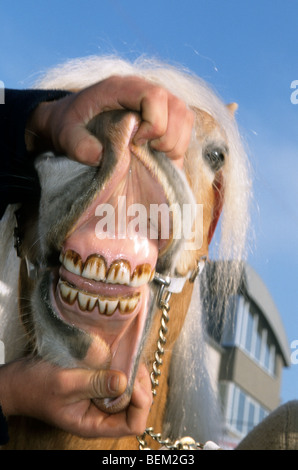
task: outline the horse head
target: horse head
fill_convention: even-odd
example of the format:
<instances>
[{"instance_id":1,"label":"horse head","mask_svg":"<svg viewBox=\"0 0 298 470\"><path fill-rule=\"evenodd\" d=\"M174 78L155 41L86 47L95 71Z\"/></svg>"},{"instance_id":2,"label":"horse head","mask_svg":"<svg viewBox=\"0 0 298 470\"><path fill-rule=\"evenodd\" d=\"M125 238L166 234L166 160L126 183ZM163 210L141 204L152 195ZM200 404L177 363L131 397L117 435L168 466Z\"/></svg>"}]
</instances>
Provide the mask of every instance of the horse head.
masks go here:
<instances>
[{"instance_id":1,"label":"horse head","mask_svg":"<svg viewBox=\"0 0 298 470\"><path fill-rule=\"evenodd\" d=\"M140 116L134 111L106 111L89 122L89 129L103 144L103 153L99 167L89 167L70 160L64 156L47 153L38 156L35 165L40 184L40 196L33 205L21 207L20 217L22 232L19 298L21 317L27 332L27 350L61 367L86 367L122 370L127 375L128 385L125 393L116 399L94 400L95 405L107 413L117 413L129 405L136 372L141 362L152 367L160 326L163 295L167 292L171 317L166 346L169 356L182 330L192 298L195 294L193 279L208 256L210 244L221 213L221 245L226 257L240 259L243 251L247 220L248 178L244 153L233 114L234 106L225 106L201 80L186 72L161 64L147 61L131 64L112 58L93 58L75 62L54 70L39 83L38 87L77 90L113 74L142 76L166 88L184 100L195 113L195 123L191 142L180 171L163 153L154 151L148 142L141 146L133 144L133 138L140 125ZM201 322L198 318L196 328L201 329Z\"/></svg>"}]
</instances>

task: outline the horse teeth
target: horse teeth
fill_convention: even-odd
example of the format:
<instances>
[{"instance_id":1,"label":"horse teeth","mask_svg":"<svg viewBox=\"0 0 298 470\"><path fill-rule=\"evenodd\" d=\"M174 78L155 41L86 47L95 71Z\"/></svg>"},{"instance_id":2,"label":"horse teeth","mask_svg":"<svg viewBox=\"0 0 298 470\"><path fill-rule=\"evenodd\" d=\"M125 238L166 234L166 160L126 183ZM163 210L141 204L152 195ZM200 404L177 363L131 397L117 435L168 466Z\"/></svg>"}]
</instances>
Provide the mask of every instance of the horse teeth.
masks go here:
<instances>
[{"instance_id":1,"label":"horse teeth","mask_svg":"<svg viewBox=\"0 0 298 470\"><path fill-rule=\"evenodd\" d=\"M118 306L118 299L109 300L107 299L99 298L98 300L99 312L104 315L111 316L116 310Z\"/></svg>"},{"instance_id":2,"label":"horse teeth","mask_svg":"<svg viewBox=\"0 0 298 470\"><path fill-rule=\"evenodd\" d=\"M59 259L62 265L70 272L87 279L114 284L122 284L134 287L138 287L152 281L154 275L154 271L148 263L142 264L136 267L131 276L131 268L130 263L126 260L121 259L113 261L108 270L106 261L103 256L97 254L93 254L88 257L84 264L79 254L74 251L75 250L68 249L64 254L61 252Z\"/></svg>"},{"instance_id":3,"label":"horse teeth","mask_svg":"<svg viewBox=\"0 0 298 470\"><path fill-rule=\"evenodd\" d=\"M140 297L141 296L137 295L130 298L121 300L119 302L119 309L121 313L129 313L133 311L136 307Z\"/></svg>"},{"instance_id":4,"label":"horse teeth","mask_svg":"<svg viewBox=\"0 0 298 470\"><path fill-rule=\"evenodd\" d=\"M140 292L130 297L109 298L83 292L69 285L67 282L59 280L58 286L59 286L61 297L67 303L71 305L77 300L80 310L92 312L97 305L100 314L110 316L118 309L123 314L131 313L136 307L140 299Z\"/></svg>"},{"instance_id":5,"label":"horse teeth","mask_svg":"<svg viewBox=\"0 0 298 470\"><path fill-rule=\"evenodd\" d=\"M87 310L87 305L89 298L90 297L82 292L78 292L78 302L81 309L82 310Z\"/></svg>"},{"instance_id":6,"label":"horse teeth","mask_svg":"<svg viewBox=\"0 0 298 470\"><path fill-rule=\"evenodd\" d=\"M106 265L105 261L103 257L99 255L92 255L87 258L87 259L84 265L84 268L82 274L83 277L97 281L104 281L106 278Z\"/></svg>"},{"instance_id":7,"label":"horse teeth","mask_svg":"<svg viewBox=\"0 0 298 470\"><path fill-rule=\"evenodd\" d=\"M124 284L129 285L130 283L130 265L128 261L123 260L119 260L114 262L113 262L109 269L107 276L106 281L107 282L114 284Z\"/></svg>"},{"instance_id":8,"label":"horse teeth","mask_svg":"<svg viewBox=\"0 0 298 470\"><path fill-rule=\"evenodd\" d=\"M118 300L113 300L115 301L107 301L106 308L106 315L112 315L115 311L117 308L118 304Z\"/></svg>"},{"instance_id":9,"label":"horse teeth","mask_svg":"<svg viewBox=\"0 0 298 470\"><path fill-rule=\"evenodd\" d=\"M96 296L92 296L79 291L78 294L78 302L81 310L85 311L86 310L91 311L93 310L95 306L97 301L97 297Z\"/></svg>"},{"instance_id":10,"label":"horse teeth","mask_svg":"<svg viewBox=\"0 0 298 470\"><path fill-rule=\"evenodd\" d=\"M128 303L128 299L124 300L123 300L119 302L119 308L121 312L123 312L127 311Z\"/></svg>"},{"instance_id":11,"label":"horse teeth","mask_svg":"<svg viewBox=\"0 0 298 470\"><path fill-rule=\"evenodd\" d=\"M71 287L66 283L61 281L59 281L59 286L61 294L63 298L67 303L72 305L75 301L77 297L78 293L79 292L75 289Z\"/></svg>"},{"instance_id":12,"label":"horse teeth","mask_svg":"<svg viewBox=\"0 0 298 470\"><path fill-rule=\"evenodd\" d=\"M87 310L90 311L92 311L95 307L97 303L97 298L95 297L89 297L89 301L87 306Z\"/></svg>"},{"instance_id":13,"label":"horse teeth","mask_svg":"<svg viewBox=\"0 0 298 470\"><path fill-rule=\"evenodd\" d=\"M106 310L107 301L106 300L98 299L99 312L102 314L104 314Z\"/></svg>"},{"instance_id":14,"label":"horse teeth","mask_svg":"<svg viewBox=\"0 0 298 470\"><path fill-rule=\"evenodd\" d=\"M81 258L75 251L71 250L67 250L65 254L64 253L63 263L66 269L69 271L74 274L81 275L82 271L82 262Z\"/></svg>"},{"instance_id":15,"label":"horse teeth","mask_svg":"<svg viewBox=\"0 0 298 470\"><path fill-rule=\"evenodd\" d=\"M134 287L138 287L149 282L151 278L152 274L151 266L148 264L144 264L136 267L133 273L130 285Z\"/></svg>"}]
</instances>

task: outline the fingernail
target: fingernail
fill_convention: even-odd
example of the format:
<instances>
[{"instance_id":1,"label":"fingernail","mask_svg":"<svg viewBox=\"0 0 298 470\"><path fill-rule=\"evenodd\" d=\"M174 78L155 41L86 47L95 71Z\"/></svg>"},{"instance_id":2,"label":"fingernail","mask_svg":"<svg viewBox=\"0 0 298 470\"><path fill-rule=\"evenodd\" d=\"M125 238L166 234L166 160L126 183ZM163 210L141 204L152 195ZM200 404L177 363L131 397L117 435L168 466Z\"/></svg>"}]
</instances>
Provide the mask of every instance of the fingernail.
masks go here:
<instances>
[{"instance_id":1,"label":"fingernail","mask_svg":"<svg viewBox=\"0 0 298 470\"><path fill-rule=\"evenodd\" d=\"M117 375L111 375L108 380L108 389L110 393L117 393L119 389L119 376Z\"/></svg>"}]
</instances>

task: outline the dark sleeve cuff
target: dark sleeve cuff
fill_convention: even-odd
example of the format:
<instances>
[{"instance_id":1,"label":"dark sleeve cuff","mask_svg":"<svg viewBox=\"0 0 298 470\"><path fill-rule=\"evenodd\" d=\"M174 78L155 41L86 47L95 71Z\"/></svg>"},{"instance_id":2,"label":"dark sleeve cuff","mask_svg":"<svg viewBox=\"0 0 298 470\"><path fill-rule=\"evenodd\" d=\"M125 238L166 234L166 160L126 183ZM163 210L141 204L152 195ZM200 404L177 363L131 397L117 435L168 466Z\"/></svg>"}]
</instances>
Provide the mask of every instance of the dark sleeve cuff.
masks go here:
<instances>
[{"instance_id":1,"label":"dark sleeve cuff","mask_svg":"<svg viewBox=\"0 0 298 470\"><path fill-rule=\"evenodd\" d=\"M5 117L6 123L4 123L4 129L6 126L8 137L16 158L19 159L23 158L26 153L25 140L25 131L26 123L31 112L42 102L58 100L71 93L67 91L57 90L17 90L5 89Z\"/></svg>"},{"instance_id":2,"label":"dark sleeve cuff","mask_svg":"<svg viewBox=\"0 0 298 470\"><path fill-rule=\"evenodd\" d=\"M17 90L5 89L5 103L0 106L0 217L2 216L7 204L21 202L40 189L33 163L26 150L25 141L25 129L28 118L30 114L39 103L43 102L56 100L64 97L71 93L67 91L55 90Z\"/></svg>"}]
</instances>

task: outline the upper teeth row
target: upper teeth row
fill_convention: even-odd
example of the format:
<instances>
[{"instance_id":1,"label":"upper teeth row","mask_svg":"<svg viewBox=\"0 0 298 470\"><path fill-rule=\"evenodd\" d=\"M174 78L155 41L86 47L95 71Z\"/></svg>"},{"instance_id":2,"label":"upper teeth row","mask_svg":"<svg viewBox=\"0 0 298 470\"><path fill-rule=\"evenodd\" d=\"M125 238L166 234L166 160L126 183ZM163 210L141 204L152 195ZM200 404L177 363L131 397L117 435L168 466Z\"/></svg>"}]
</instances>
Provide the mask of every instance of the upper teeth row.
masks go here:
<instances>
[{"instance_id":1,"label":"upper teeth row","mask_svg":"<svg viewBox=\"0 0 298 470\"><path fill-rule=\"evenodd\" d=\"M138 265L131 275L131 270L130 263L126 260L121 259L113 262L108 269L107 264L103 256L95 254L89 255L84 264L79 254L74 251L69 249L65 253L61 253L60 257L60 261L68 271L88 279L115 284L123 284L134 287L138 287L149 282L153 279L154 272L149 264Z\"/></svg>"}]
</instances>

